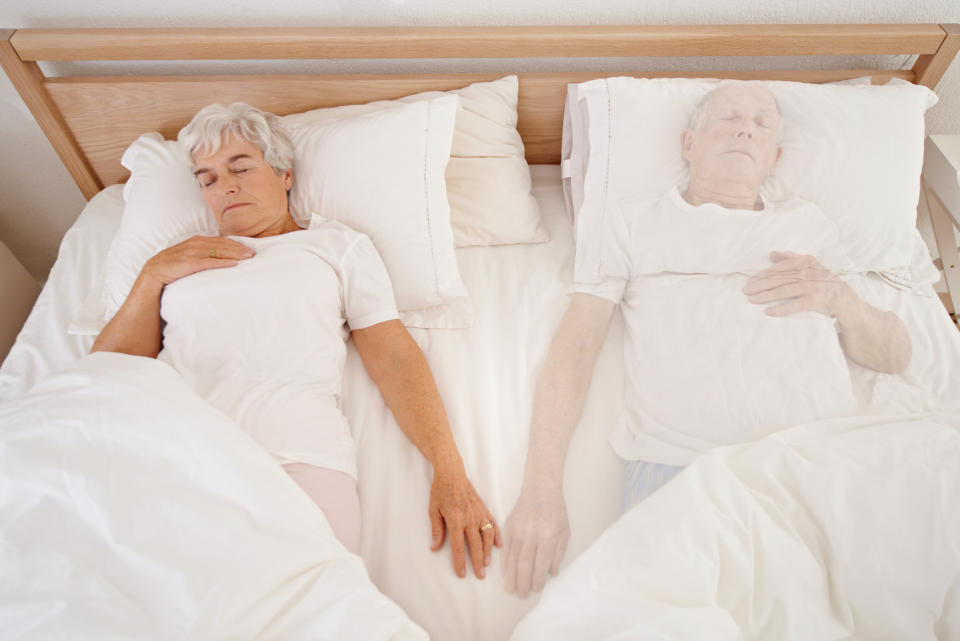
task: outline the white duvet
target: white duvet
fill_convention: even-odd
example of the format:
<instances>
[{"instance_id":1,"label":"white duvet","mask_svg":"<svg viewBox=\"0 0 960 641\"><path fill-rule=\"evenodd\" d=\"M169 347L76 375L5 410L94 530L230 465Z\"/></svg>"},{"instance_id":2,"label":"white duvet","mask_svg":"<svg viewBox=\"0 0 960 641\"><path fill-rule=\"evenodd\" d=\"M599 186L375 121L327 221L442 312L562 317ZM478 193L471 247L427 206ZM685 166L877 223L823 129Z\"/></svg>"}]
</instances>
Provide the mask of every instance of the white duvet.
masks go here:
<instances>
[{"instance_id":1,"label":"white duvet","mask_svg":"<svg viewBox=\"0 0 960 641\"><path fill-rule=\"evenodd\" d=\"M547 588L538 606L517 626L513 641L554 640L761 640L893 639L914 641L960 639L960 433L952 421L932 414L897 419L864 417L823 421L789 430L750 445L720 449L697 460L671 482L618 520Z\"/></svg>"},{"instance_id":2,"label":"white duvet","mask_svg":"<svg viewBox=\"0 0 960 641\"><path fill-rule=\"evenodd\" d=\"M179 418L143 447L143 456L196 456L192 432L207 434L223 418L208 406L165 403L169 396L134 396L128 368L94 379L76 365L92 340L65 333L97 275L121 212L120 188L114 186L97 195L65 237L57 263L21 335L0 372L0 413L39 442L47 424L61 426L56 434L73 435L59 461L78 479L87 474L100 481L73 482L74 495L48 494L68 525L57 529L22 519L10 487L27 492L45 492L43 484L0 485L0 639L20 633L28 622L62 627L48 634L21 632L25 638L84 638L82 633L66 634L69 622L93 621L94 602L86 599L71 607L60 595L87 585L76 579L114 568L101 583L157 591L157 596L129 608L110 593L96 638L130 638L129 631L170 639L171 603L194 604L201 621L216 621L203 638L257 638L244 625L273 611L292 630L265 627L259 638L294 638L309 617L328 622L317 603L331 594L329 615L345 626L352 623L342 607L349 593L361 606L372 593L356 557L329 562L323 578L313 590L300 583L280 584L275 580L292 566L327 553L304 544L305 531L327 530L309 499L248 440L234 441L218 467L203 475L199 466L181 467L218 496L184 483L158 484L138 471L162 468L128 461L113 486L133 488L129 494L102 492L104 451L81 439L99 415L72 414L79 398L111 400L132 412L135 404L160 417L174 410ZM501 526L517 498L526 454L533 389L550 340L566 306L572 269L573 245L556 166L534 166L532 172L534 190L552 239L544 244L458 249L459 268L476 310L474 327L463 330L414 330L433 371L469 476ZM427 502L430 484L430 467L400 431L353 348L347 358L342 405L357 443L363 524L361 556L375 586L437 641L495 641L508 639L518 621L536 604L539 594L524 600L505 593L496 550L485 581L453 575L449 546L431 553ZM606 442L622 406L624 379L622 323L616 318L598 362L583 418L572 442L563 481L572 531L565 562L572 562L619 515L624 466ZM871 277L857 284L872 301L900 314L910 329L915 354L907 373L899 378L853 369L859 399L864 407L881 400L892 411L922 411L945 400L960 405L960 338L933 292L907 293ZM126 548L96 547L94 556L62 532L101 532L100 523L127 530L153 522L159 561L142 563ZM903 522L906 534L926 543L938 524ZM171 582L178 553L184 557L181 586L193 586L174 602ZM161 527L166 519L205 543L190 547ZM197 606L197 589L227 584L218 601ZM17 535L18 546L39 545L28 559L6 543L7 531ZM243 599L250 619L222 628ZM317 638L379 638L365 629ZM257 555L233 553L270 547L269 562L258 563ZM357 607L353 612L372 626L383 620ZM138 373L136 379L162 393L168 387ZM194 498L209 508L222 498L227 509L200 509ZM59 481L41 458L46 482ZM139 444L137 430L116 431ZM303 531L287 527L300 521L312 524ZM669 526L656 531L662 539L671 539ZM402 616L394 605L384 605L383 612ZM0 461L4 481L11 458ZM155 520L139 506L154 506ZM27 600L25 584L39 597ZM140 625L114 632L135 619ZM206 555L221 552L233 562ZM16 473L30 475L30 463ZM686 495L677 493L680 510ZM139 373L155 369L141 364Z\"/></svg>"},{"instance_id":3,"label":"white duvet","mask_svg":"<svg viewBox=\"0 0 960 641\"><path fill-rule=\"evenodd\" d=\"M424 639L428 636L372 585L360 558L347 552L334 537L324 517L272 459L233 423L193 394L172 368L156 360L115 354L94 354L43 380L26 395L0 405L0 639L198 639Z\"/></svg>"}]
</instances>

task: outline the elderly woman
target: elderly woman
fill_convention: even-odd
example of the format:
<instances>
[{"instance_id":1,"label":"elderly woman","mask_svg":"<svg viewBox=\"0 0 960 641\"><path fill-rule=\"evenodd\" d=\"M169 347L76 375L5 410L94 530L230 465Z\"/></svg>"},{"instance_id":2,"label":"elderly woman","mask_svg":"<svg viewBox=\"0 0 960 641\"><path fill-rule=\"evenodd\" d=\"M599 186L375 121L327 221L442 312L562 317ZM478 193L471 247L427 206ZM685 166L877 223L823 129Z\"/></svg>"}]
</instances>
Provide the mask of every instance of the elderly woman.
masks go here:
<instances>
[{"instance_id":1,"label":"elderly woman","mask_svg":"<svg viewBox=\"0 0 960 641\"><path fill-rule=\"evenodd\" d=\"M359 547L360 509L356 486L355 447L346 421L337 404L349 336L403 431L434 467L429 509L435 550L440 549L448 529L456 574L465 576L465 538L477 577L483 578L493 545L500 545L499 529L467 477L433 379L422 352L399 321L388 273L369 238L336 222L320 219L307 230L301 229L290 215L287 195L292 183L293 148L277 117L239 102L229 106L211 105L200 111L178 136L191 157L202 194L219 223L220 237L196 236L158 253L145 264L124 304L94 342L93 351L110 351L160 358L175 367L201 396L229 415L269 451L324 512L336 535L355 553Z\"/></svg>"}]
</instances>

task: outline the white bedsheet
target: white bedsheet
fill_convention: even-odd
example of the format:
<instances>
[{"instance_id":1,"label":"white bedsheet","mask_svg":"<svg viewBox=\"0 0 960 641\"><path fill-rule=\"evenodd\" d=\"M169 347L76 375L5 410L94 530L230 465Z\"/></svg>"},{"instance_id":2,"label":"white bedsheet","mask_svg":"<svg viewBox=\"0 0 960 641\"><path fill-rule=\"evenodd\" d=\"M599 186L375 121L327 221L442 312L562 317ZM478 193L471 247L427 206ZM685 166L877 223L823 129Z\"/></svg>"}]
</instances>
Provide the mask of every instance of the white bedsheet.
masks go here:
<instances>
[{"instance_id":1,"label":"white bedsheet","mask_svg":"<svg viewBox=\"0 0 960 641\"><path fill-rule=\"evenodd\" d=\"M0 406L0 464L3 470L0 504L0 636L4 639L385 639L425 639L427 635L371 584L361 560L341 546L321 513L272 459L223 415L193 394L173 368L153 359L102 353L91 355L45 379L27 394Z\"/></svg>"},{"instance_id":2,"label":"white bedsheet","mask_svg":"<svg viewBox=\"0 0 960 641\"><path fill-rule=\"evenodd\" d=\"M566 305L571 281L573 248L569 221L563 208L558 166L532 166L533 187L552 241L542 244L457 249L460 272L475 307L475 326L462 330L416 330L412 332L431 365L469 476L501 526L518 495L529 434L529 419L535 381L551 338ZM454 576L449 547L431 553L427 504L430 475L428 464L400 431L351 346L346 365L342 405L357 442L363 527L360 553L375 585L438 641L495 641L507 639L517 622L536 604L539 594L523 600L505 593L500 573L501 556L496 550L485 581ZM78 360L89 348L91 338L68 336L65 331L96 277L120 216L120 187L110 187L92 201L65 238L59 258L29 320L0 370L0 401L16 399L45 375ZM572 533L564 563L570 563L619 516L624 466L608 446L607 437L621 411L624 380L623 331L617 316L599 359L583 418L573 438L565 472L565 489ZM960 339L936 297L885 288L886 305L904 315L915 344L915 362L906 381L857 371L859 400L864 407L881 398L912 411L923 410L936 399L917 391L934 381L938 396L960 394Z\"/></svg>"},{"instance_id":3,"label":"white bedsheet","mask_svg":"<svg viewBox=\"0 0 960 641\"><path fill-rule=\"evenodd\" d=\"M553 640L715 640L908 639L912 641L960 639L960 442L956 418L918 415L897 420L865 417L814 422L749 445L718 449L696 461L659 491L627 513L546 588L539 605L517 627L512 641Z\"/></svg>"},{"instance_id":4,"label":"white bedsheet","mask_svg":"<svg viewBox=\"0 0 960 641\"><path fill-rule=\"evenodd\" d=\"M535 376L567 301L572 265L573 244L561 197L558 166L533 166L533 186L552 240L545 244L465 248L457 250L460 269L476 310L474 327L464 330L416 330L412 332L430 362L470 478L501 525L517 497L529 433L529 415ZM363 525L362 556L373 581L436 640L506 640L518 620L536 603L536 595L525 600L505 594L496 550L485 581L455 578L449 546L431 553L428 516L429 466L397 427L351 344L345 371L343 407L357 440ZM95 281L121 215L122 188L110 187L93 199L64 239L59 258L34 310L0 371L0 403L18 398L48 374L73 363L89 350L92 338L67 335L67 329ZM606 434L619 412L623 389L622 328L616 321L599 360L595 385L585 411L583 423L574 438L565 480L572 529L567 558L571 560L618 516L623 465L606 444Z\"/></svg>"}]
</instances>

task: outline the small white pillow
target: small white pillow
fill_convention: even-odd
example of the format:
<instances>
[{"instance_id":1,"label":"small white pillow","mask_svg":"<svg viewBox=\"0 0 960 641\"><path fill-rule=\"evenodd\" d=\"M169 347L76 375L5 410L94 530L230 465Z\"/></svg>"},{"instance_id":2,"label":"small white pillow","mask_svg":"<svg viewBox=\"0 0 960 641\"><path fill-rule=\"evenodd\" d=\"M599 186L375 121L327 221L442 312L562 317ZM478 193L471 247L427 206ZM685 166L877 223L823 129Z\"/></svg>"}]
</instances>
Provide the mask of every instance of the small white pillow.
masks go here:
<instances>
[{"instance_id":1,"label":"small white pillow","mask_svg":"<svg viewBox=\"0 0 960 641\"><path fill-rule=\"evenodd\" d=\"M145 262L159 251L194 235L218 235L218 227L214 216L201 197L190 160L178 141L166 141L157 132L141 135L124 153L120 163L132 173L123 188L124 210L117 233L108 251L101 277L94 286L69 329L70 333L96 335L122 305Z\"/></svg>"},{"instance_id":2,"label":"small white pillow","mask_svg":"<svg viewBox=\"0 0 960 641\"><path fill-rule=\"evenodd\" d=\"M780 188L769 191L768 197L792 195L816 203L837 224L843 244L856 271L881 270L910 264L923 153L924 113L937 99L928 88L907 83L822 85L788 82L765 82L778 101L783 117L783 155L775 174ZM582 190L572 184L567 188L571 195L583 194L577 214L577 275L582 280L594 280L599 270L599 243L590 242L591 231L602 224L608 207L626 198L654 198L687 180L687 166L680 153L680 135L700 99L720 81L695 79L646 79L622 78L598 79L578 85L571 96L568 134L587 138L568 144L567 174L576 182L578 162L584 165Z\"/></svg>"},{"instance_id":3,"label":"small white pillow","mask_svg":"<svg viewBox=\"0 0 960 641\"><path fill-rule=\"evenodd\" d=\"M371 236L390 273L401 317L406 324L421 327L466 327L472 323L472 308L457 268L443 175L450 150L458 105L456 96L445 95L413 104L390 102L317 110L284 118L295 144L295 179L291 197L291 210L300 225L307 226L311 212L340 221ZM132 171L124 190L126 203L121 225L104 265L103 288L95 288L70 331L95 334L118 311L145 261L162 249L195 234L218 234L216 221L202 199L189 159L177 141L164 141L158 134L146 134L135 141L123 156L123 165Z\"/></svg>"}]
</instances>

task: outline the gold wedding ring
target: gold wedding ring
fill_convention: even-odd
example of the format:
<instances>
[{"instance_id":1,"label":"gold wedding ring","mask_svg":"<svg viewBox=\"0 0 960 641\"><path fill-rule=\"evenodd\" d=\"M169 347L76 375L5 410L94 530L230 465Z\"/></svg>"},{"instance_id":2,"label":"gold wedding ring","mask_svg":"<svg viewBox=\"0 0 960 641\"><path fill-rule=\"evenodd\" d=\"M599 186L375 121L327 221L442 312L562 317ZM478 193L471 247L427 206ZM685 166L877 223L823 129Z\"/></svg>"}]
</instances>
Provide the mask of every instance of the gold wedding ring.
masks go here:
<instances>
[{"instance_id":1,"label":"gold wedding ring","mask_svg":"<svg viewBox=\"0 0 960 641\"><path fill-rule=\"evenodd\" d=\"M494 527L494 523L488 522L480 527L480 532L482 533L489 529L491 529Z\"/></svg>"},{"instance_id":2,"label":"gold wedding ring","mask_svg":"<svg viewBox=\"0 0 960 641\"><path fill-rule=\"evenodd\" d=\"M217 257L216 252L216 248L212 248L209 254L210 258L215 258Z\"/></svg>"}]
</instances>

